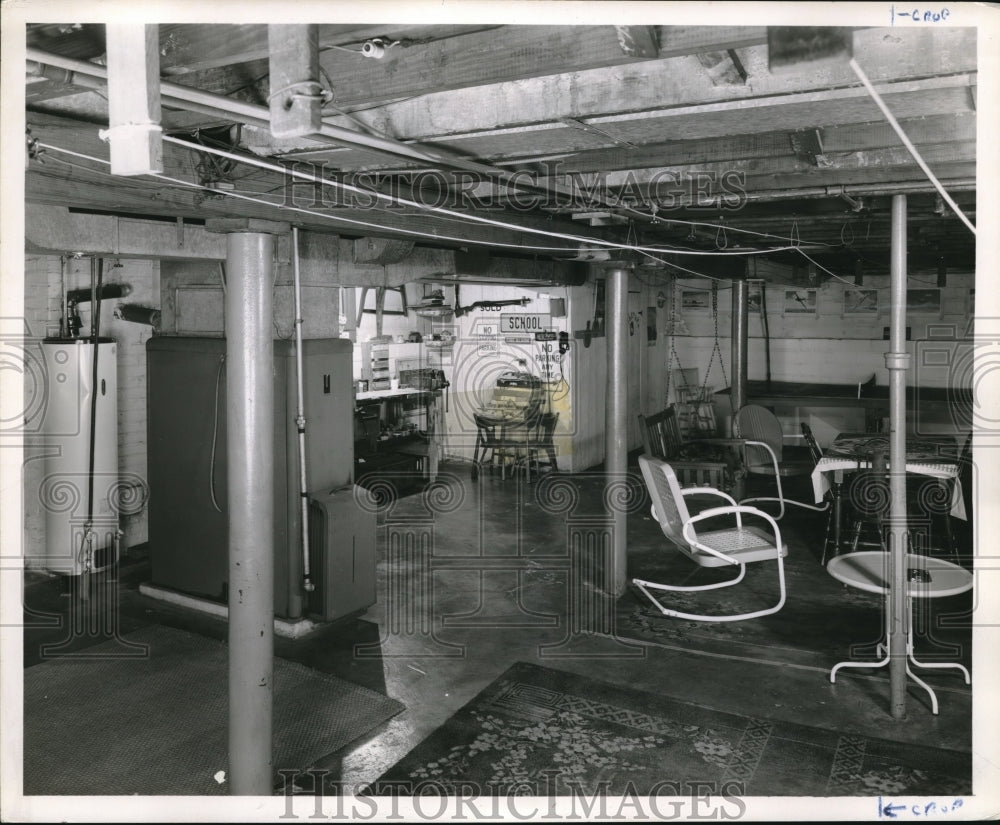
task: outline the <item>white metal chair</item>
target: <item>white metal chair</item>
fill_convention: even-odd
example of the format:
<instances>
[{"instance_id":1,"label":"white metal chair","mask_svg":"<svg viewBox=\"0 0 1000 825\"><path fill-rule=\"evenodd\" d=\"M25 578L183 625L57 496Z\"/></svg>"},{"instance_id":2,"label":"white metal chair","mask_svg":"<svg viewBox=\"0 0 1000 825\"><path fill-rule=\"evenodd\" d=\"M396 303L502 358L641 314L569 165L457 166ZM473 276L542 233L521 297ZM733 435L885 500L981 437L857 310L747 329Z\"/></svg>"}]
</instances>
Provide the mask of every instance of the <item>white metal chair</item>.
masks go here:
<instances>
[{"instance_id":1,"label":"white metal chair","mask_svg":"<svg viewBox=\"0 0 1000 825\"><path fill-rule=\"evenodd\" d=\"M706 567L736 566L740 569L735 577L722 582L693 586L663 584L635 578L632 583L666 616L709 622L739 621L775 613L784 605L786 596L783 560L788 548L782 543L780 530L774 518L759 509L739 505L728 495L718 490L706 487L682 489L672 468L667 462L644 454L638 459L652 502L652 515L658 521L665 536L696 564ZM717 589L735 585L744 579L747 564L761 561L776 561L780 595L776 605L741 614L717 615L692 614L667 607L650 591L677 591L686 592ZM716 495L728 501L729 505L707 509L691 517L684 496L706 494ZM736 526L699 533L695 529L696 524L706 519L733 514ZM771 536L757 526L744 526L745 515L763 519L771 527Z\"/></svg>"},{"instance_id":2,"label":"white metal chair","mask_svg":"<svg viewBox=\"0 0 1000 825\"><path fill-rule=\"evenodd\" d=\"M786 503L806 509L823 512L829 508L829 501L820 506L785 498L781 481L782 477L811 475L817 463L810 453L809 448L786 448L780 422L770 410L756 405L746 405L739 410L735 419L736 434L743 440L744 465L747 473L774 476L777 488L778 497L754 497L742 499L741 504L752 502L778 502L780 507L777 519L783 518Z\"/></svg>"}]
</instances>

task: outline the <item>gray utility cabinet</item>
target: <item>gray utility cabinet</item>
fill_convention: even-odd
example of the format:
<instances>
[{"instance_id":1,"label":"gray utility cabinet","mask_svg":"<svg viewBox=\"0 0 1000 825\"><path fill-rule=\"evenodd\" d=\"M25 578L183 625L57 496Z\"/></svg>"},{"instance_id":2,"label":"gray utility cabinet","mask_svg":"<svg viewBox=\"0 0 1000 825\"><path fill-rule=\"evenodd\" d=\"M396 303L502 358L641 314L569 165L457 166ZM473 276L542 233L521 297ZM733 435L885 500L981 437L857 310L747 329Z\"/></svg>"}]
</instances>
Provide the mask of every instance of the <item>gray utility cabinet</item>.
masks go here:
<instances>
[{"instance_id":1,"label":"gray utility cabinet","mask_svg":"<svg viewBox=\"0 0 1000 825\"><path fill-rule=\"evenodd\" d=\"M151 584L222 602L228 598L227 431L225 339L158 336L147 341L149 524ZM353 478L353 422L352 343L344 339L320 339L303 341L303 361L308 491L351 489ZM296 374L294 341L274 341L274 520L275 576L274 609L277 616L295 619L305 614L307 596L301 588L302 562L296 416ZM349 569L374 564L375 515L351 519L344 532L332 531L337 540L325 543L320 566L327 578L344 564ZM347 530L371 531L356 539ZM325 604L330 615L337 614L336 605ZM368 556L358 560L359 546ZM311 567L317 550L311 548Z\"/></svg>"}]
</instances>

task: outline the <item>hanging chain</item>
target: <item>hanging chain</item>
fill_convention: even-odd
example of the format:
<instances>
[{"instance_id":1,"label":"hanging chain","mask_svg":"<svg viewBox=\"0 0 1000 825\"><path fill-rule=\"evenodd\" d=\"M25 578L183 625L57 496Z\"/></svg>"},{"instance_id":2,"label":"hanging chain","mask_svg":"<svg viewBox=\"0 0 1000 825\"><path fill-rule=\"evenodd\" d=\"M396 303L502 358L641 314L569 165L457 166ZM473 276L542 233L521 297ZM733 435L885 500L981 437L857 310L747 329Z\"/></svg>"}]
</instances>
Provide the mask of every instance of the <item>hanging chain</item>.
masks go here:
<instances>
[{"instance_id":1,"label":"hanging chain","mask_svg":"<svg viewBox=\"0 0 1000 825\"><path fill-rule=\"evenodd\" d=\"M676 277L671 276L669 290L670 311L669 316L669 347L666 366L666 378L664 408L668 407L670 403L671 373L671 367L675 362L683 377L683 368L676 350L675 345L677 322L677 301L676 296L677 290Z\"/></svg>"},{"instance_id":2,"label":"hanging chain","mask_svg":"<svg viewBox=\"0 0 1000 825\"><path fill-rule=\"evenodd\" d=\"M709 400L707 396L707 391L708 383L713 363L717 354L722 374L724 385L728 386L728 381L725 370L719 340L718 286L718 282L713 282L712 291L712 309L714 324L714 345L706 371L701 390L701 400Z\"/></svg>"}]
</instances>

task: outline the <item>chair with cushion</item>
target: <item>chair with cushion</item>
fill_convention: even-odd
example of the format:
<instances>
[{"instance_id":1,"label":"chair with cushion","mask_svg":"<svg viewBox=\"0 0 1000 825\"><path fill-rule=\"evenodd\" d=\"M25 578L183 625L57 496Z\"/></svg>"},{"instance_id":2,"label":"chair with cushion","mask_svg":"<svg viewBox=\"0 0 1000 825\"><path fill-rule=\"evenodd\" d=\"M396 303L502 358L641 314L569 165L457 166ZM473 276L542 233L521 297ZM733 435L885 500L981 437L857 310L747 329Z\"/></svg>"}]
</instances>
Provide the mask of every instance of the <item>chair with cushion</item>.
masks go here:
<instances>
[{"instance_id":1,"label":"chair with cushion","mask_svg":"<svg viewBox=\"0 0 1000 825\"><path fill-rule=\"evenodd\" d=\"M730 496L716 489L706 488L682 489L670 463L644 454L638 460L652 503L652 514L673 546L699 566L708 567L732 566L738 568L736 576L727 580L703 585L670 585L634 578L633 583L663 615L704 622L725 622L749 619L777 612L784 605L786 596L783 560L788 548L782 542L780 530L774 518L758 509L737 504ZM654 592L687 592L718 589L738 584L744 578L747 564L756 562L775 562L780 598L771 606L750 612L724 615L698 614L673 609L665 605ZM716 495L729 503L725 506L715 507L691 516L686 505L685 495ZM733 516L733 525L724 528L700 532L695 528L702 520ZM744 524L747 519L763 520L770 530Z\"/></svg>"},{"instance_id":2,"label":"chair with cushion","mask_svg":"<svg viewBox=\"0 0 1000 825\"><path fill-rule=\"evenodd\" d=\"M784 443L784 435L779 421L771 411L758 405L746 405L739 410L735 419L736 434L742 439L745 471L749 473L774 477L777 488L778 497L755 497L743 499L741 503L756 502L778 502L780 506L778 519L783 517L786 504L817 511L827 511L829 502L819 506L785 498L781 478L811 475L817 463L808 447L787 447Z\"/></svg>"}]
</instances>

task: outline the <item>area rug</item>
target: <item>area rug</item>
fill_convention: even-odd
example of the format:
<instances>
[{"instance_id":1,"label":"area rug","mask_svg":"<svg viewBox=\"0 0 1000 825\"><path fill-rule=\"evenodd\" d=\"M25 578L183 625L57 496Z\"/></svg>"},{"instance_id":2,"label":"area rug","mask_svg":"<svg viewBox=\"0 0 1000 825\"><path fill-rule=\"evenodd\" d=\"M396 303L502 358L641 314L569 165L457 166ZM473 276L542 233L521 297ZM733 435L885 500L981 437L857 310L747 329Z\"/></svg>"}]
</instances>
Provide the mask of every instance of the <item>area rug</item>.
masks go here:
<instances>
[{"instance_id":1,"label":"area rug","mask_svg":"<svg viewBox=\"0 0 1000 825\"><path fill-rule=\"evenodd\" d=\"M971 792L971 754L912 745L718 711L526 663L518 662L375 782L368 790L377 796L442 793L519 794L537 796L602 795L679 796L708 789L732 796L865 796L895 794L963 795Z\"/></svg>"},{"instance_id":2,"label":"area rug","mask_svg":"<svg viewBox=\"0 0 1000 825\"><path fill-rule=\"evenodd\" d=\"M785 560L786 603L779 612L750 620L720 623L693 621L665 616L634 587L616 603L614 632L619 636L647 643L748 658L758 661L825 668L847 658L875 657L875 646L884 633L884 598L846 586L833 578L810 550L822 542L822 520L812 523L786 518L781 525L784 539L791 549ZM918 600L915 644L921 659L961 662L971 666L970 593L944 599ZM730 614L757 610L778 602L777 568L772 562L747 565L746 578L737 585L712 591L660 593L663 602L684 612ZM663 538L656 526L657 541L629 542L628 576L670 584L697 585L733 578L731 569L698 567Z\"/></svg>"},{"instance_id":3,"label":"area rug","mask_svg":"<svg viewBox=\"0 0 1000 825\"><path fill-rule=\"evenodd\" d=\"M87 649L87 657L55 659L24 670L24 794L111 795L200 795L229 793L224 776L228 760L228 709L227 646L217 641L163 626L150 626L118 640ZM400 703L375 692L277 657L274 662L273 749L275 769L304 769L360 737L404 709Z\"/></svg>"}]
</instances>

